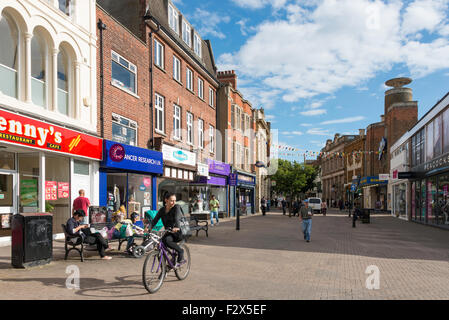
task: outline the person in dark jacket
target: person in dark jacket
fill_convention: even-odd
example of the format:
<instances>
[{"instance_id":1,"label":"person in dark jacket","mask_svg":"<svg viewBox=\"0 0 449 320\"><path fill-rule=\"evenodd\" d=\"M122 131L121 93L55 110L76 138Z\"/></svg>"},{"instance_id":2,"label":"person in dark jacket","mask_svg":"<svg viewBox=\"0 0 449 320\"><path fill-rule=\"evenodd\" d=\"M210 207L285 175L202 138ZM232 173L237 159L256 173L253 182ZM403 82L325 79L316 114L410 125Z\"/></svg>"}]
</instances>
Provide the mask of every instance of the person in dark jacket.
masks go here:
<instances>
[{"instance_id":1,"label":"person in dark jacket","mask_svg":"<svg viewBox=\"0 0 449 320\"><path fill-rule=\"evenodd\" d=\"M98 233L92 233L89 228L89 225L86 224L82 225L79 223L84 219L85 215L84 210L78 209L74 213L72 218L68 219L66 225L67 233L72 236L74 235L81 236L84 243L90 244L92 245L96 243L99 254L103 260L109 260L113 258L105 255L105 251L108 247L107 241Z\"/></svg>"},{"instance_id":2,"label":"person in dark jacket","mask_svg":"<svg viewBox=\"0 0 449 320\"><path fill-rule=\"evenodd\" d=\"M183 240L183 237L181 231L181 220L182 216L181 207L176 204L176 195L172 193L167 193L165 197L165 206L161 208L158 212L155 217L151 222L151 225L154 226L158 223L159 219L163 219L162 220L165 230L171 229L171 232L165 234L162 240L165 245L170 248L174 249L178 254L176 267L178 267L182 264L186 262L184 259L184 251L177 243Z\"/></svg>"},{"instance_id":3,"label":"person in dark jacket","mask_svg":"<svg viewBox=\"0 0 449 320\"><path fill-rule=\"evenodd\" d=\"M282 199L282 203L281 201L282 205L283 215L287 214L286 213L286 209L287 203L285 199L286 198Z\"/></svg>"}]
</instances>

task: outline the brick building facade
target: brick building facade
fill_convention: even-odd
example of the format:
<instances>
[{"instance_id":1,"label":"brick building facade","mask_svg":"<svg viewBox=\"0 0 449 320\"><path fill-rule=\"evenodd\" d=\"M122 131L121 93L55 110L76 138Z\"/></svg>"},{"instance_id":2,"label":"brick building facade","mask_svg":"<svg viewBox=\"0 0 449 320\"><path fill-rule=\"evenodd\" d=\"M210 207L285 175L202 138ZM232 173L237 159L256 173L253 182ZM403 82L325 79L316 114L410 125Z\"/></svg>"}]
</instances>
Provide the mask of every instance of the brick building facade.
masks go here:
<instances>
[{"instance_id":1,"label":"brick building facade","mask_svg":"<svg viewBox=\"0 0 449 320\"><path fill-rule=\"evenodd\" d=\"M218 72L218 78L222 84L218 94L218 130L223 133L222 156L222 161L231 164L234 171L239 174L241 184L231 190L230 208L237 207L242 214L255 212L255 184L256 180L255 171L255 131L256 127L254 115L254 111L250 102L243 97L242 93L237 90L237 76L233 70ZM236 212L231 212L232 216Z\"/></svg>"}]
</instances>

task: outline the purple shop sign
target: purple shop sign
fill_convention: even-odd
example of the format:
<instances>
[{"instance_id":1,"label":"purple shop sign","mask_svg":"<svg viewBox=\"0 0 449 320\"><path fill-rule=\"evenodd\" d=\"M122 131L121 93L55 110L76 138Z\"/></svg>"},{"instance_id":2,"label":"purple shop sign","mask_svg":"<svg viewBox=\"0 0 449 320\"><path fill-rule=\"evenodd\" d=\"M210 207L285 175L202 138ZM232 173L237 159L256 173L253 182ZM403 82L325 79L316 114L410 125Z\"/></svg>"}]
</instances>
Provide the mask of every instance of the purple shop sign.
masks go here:
<instances>
[{"instance_id":1,"label":"purple shop sign","mask_svg":"<svg viewBox=\"0 0 449 320\"><path fill-rule=\"evenodd\" d=\"M230 173L230 165L228 164L213 160L209 159L208 158L209 173L217 174L225 176L228 176Z\"/></svg>"},{"instance_id":2,"label":"purple shop sign","mask_svg":"<svg viewBox=\"0 0 449 320\"><path fill-rule=\"evenodd\" d=\"M199 177L198 183L202 183L212 185L226 186L226 178L225 178L210 176L208 180L208 177L200 176L202 177Z\"/></svg>"}]
</instances>

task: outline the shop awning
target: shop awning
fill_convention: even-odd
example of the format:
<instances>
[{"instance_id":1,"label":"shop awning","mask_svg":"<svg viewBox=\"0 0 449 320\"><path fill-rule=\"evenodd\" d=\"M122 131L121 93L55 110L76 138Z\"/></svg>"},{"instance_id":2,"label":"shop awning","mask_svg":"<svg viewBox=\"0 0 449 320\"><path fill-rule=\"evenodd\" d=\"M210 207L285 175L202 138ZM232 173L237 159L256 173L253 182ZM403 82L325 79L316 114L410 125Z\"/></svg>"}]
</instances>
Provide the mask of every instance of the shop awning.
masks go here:
<instances>
[{"instance_id":1,"label":"shop awning","mask_svg":"<svg viewBox=\"0 0 449 320\"><path fill-rule=\"evenodd\" d=\"M361 178L360 181L359 186L364 187L368 186L381 185L386 185L388 184L388 180L379 180L379 176L378 175L376 176L369 176Z\"/></svg>"}]
</instances>

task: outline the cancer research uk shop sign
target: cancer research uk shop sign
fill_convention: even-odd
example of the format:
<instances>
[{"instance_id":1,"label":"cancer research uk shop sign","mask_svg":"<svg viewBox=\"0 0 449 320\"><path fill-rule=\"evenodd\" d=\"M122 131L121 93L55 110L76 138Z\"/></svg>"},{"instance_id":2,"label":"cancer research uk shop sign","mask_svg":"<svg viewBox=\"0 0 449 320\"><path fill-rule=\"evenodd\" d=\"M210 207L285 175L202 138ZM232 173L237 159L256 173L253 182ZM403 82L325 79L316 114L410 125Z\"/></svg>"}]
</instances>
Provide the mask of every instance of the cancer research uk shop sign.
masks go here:
<instances>
[{"instance_id":1,"label":"cancer research uk shop sign","mask_svg":"<svg viewBox=\"0 0 449 320\"><path fill-rule=\"evenodd\" d=\"M102 160L102 140L96 137L37 120L0 109L0 141L8 144L19 145L44 150L80 156L97 160Z\"/></svg>"},{"instance_id":2,"label":"cancer research uk shop sign","mask_svg":"<svg viewBox=\"0 0 449 320\"><path fill-rule=\"evenodd\" d=\"M156 173L163 174L163 160L162 153L160 152L118 143L113 141L104 140L104 157L101 165L105 167L122 169L142 172L151 173Z\"/></svg>"}]
</instances>

